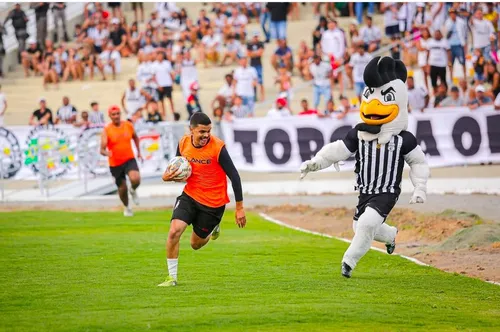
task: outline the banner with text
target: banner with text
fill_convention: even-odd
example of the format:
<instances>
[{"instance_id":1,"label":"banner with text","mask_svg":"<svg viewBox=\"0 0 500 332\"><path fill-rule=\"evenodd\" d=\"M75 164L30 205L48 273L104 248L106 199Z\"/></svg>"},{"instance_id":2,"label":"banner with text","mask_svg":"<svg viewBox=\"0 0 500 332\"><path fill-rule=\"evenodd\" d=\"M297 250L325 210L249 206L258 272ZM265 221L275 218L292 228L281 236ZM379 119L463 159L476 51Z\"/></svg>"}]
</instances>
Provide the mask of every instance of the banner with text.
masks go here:
<instances>
[{"instance_id":1,"label":"banner with text","mask_svg":"<svg viewBox=\"0 0 500 332\"><path fill-rule=\"evenodd\" d=\"M231 123L222 123L222 132L229 152L236 166L240 170L259 172L298 172L301 163L313 157L324 144L343 138L350 129L360 121L359 113L353 113L340 120L335 118L319 118L315 115L280 118L267 118L237 119ZM436 167L493 162L500 162L500 114L490 106L472 111L466 108L429 109L424 113L413 113L409 115L408 131L412 132L425 153L430 167ZM354 167L354 158L350 158L341 169L351 171Z\"/></svg>"},{"instance_id":2,"label":"banner with text","mask_svg":"<svg viewBox=\"0 0 500 332\"><path fill-rule=\"evenodd\" d=\"M108 159L100 154L100 143L103 126L98 126L81 129L68 125L51 126L18 126L0 127L0 177L11 179L38 179L42 175L47 178L62 178L75 179L81 177L84 171L93 176L109 175ZM186 133L187 123L181 122L174 123L159 123L155 125L140 125L135 127L139 140L143 162L139 164L140 169L144 174L153 173L164 170L169 158L174 155L178 140Z\"/></svg>"}]
</instances>

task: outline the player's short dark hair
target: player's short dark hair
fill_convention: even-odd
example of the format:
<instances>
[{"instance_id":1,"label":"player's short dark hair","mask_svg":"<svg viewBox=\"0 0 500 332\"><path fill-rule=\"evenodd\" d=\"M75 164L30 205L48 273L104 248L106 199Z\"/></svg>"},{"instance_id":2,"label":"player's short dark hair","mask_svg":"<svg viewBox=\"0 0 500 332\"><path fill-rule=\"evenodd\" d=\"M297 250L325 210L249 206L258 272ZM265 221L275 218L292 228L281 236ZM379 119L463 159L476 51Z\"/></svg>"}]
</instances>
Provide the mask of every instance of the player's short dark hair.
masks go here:
<instances>
[{"instance_id":1,"label":"player's short dark hair","mask_svg":"<svg viewBox=\"0 0 500 332\"><path fill-rule=\"evenodd\" d=\"M180 115L178 112L175 112L173 113L174 121L179 121L181 116Z\"/></svg>"},{"instance_id":2,"label":"player's short dark hair","mask_svg":"<svg viewBox=\"0 0 500 332\"><path fill-rule=\"evenodd\" d=\"M204 113L200 112L197 112L193 114L190 120L190 126L194 128L198 126L199 125L210 125L211 123L211 121L209 117Z\"/></svg>"}]
</instances>

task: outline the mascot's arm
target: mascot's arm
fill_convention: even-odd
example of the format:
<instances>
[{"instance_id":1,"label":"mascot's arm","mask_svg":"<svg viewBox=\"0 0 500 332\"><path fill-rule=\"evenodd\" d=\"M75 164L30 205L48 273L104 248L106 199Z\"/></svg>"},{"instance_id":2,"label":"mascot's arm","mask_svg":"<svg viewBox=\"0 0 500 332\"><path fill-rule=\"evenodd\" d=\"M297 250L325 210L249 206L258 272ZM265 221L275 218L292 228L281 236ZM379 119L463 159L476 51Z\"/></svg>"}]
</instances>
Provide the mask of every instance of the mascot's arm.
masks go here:
<instances>
[{"instance_id":1,"label":"mascot's arm","mask_svg":"<svg viewBox=\"0 0 500 332\"><path fill-rule=\"evenodd\" d=\"M324 146L311 160L306 161L302 164L300 169L301 173L301 180L309 172L317 171L329 167L333 164L336 170L340 171L338 164L339 161L343 161L349 158L353 154L346 145L343 140L338 140Z\"/></svg>"},{"instance_id":2,"label":"mascot's arm","mask_svg":"<svg viewBox=\"0 0 500 332\"><path fill-rule=\"evenodd\" d=\"M414 187L414 192L412 197L409 203L424 203L426 199L427 183L430 173L429 167L426 160L425 155L418 144L413 150L404 156L405 161L407 162L410 167L410 178Z\"/></svg>"}]
</instances>

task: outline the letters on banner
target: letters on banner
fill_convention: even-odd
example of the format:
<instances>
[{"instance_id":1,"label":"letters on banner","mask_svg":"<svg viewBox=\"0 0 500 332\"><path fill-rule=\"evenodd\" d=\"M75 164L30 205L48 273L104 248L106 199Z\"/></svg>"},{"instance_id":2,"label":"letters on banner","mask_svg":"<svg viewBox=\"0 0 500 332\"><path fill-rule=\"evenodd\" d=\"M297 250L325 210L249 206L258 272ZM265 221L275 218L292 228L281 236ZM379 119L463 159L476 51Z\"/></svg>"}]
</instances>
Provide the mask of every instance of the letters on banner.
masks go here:
<instances>
[{"instance_id":1,"label":"letters on banner","mask_svg":"<svg viewBox=\"0 0 500 332\"><path fill-rule=\"evenodd\" d=\"M360 121L359 114L353 113L340 120L335 118L319 118L314 115L279 118L265 118L238 119L231 123L222 123L222 131L227 148L237 168L241 170L267 172L297 172L302 162L313 157L323 145L344 137L348 131ZM408 131L412 132L425 153L426 153L430 167L437 167L494 162L500 162L500 112L493 111L491 106L472 111L466 108L427 109L425 113L417 112L409 114ZM354 158L350 158L341 169L351 171L354 167Z\"/></svg>"}]
</instances>

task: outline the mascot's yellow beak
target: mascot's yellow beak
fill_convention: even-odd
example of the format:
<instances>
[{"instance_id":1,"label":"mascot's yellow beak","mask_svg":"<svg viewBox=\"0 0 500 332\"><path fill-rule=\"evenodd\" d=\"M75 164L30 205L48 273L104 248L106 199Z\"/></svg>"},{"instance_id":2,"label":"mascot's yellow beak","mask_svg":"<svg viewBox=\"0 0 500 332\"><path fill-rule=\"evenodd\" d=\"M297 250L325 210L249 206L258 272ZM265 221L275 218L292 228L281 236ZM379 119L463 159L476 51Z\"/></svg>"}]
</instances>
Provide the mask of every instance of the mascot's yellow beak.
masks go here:
<instances>
[{"instance_id":1,"label":"mascot's yellow beak","mask_svg":"<svg viewBox=\"0 0 500 332\"><path fill-rule=\"evenodd\" d=\"M383 105L378 99L374 99L367 103L368 102L363 101L360 108L360 114L361 118L366 124L373 125L381 125L393 121L397 116L399 112L399 108L397 104L387 105Z\"/></svg>"}]
</instances>

